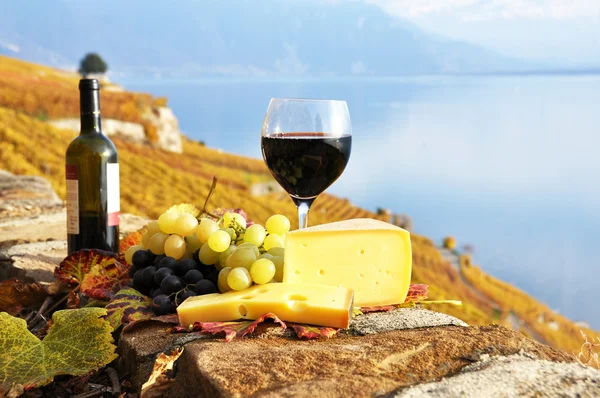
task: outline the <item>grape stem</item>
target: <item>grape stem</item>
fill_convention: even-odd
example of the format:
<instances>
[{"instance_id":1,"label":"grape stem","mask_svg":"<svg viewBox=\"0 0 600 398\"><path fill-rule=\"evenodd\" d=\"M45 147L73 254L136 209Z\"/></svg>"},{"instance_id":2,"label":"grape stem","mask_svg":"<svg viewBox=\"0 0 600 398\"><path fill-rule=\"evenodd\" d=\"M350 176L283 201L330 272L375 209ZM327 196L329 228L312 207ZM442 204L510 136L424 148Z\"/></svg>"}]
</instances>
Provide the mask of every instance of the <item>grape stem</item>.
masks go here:
<instances>
[{"instance_id":1,"label":"grape stem","mask_svg":"<svg viewBox=\"0 0 600 398\"><path fill-rule=\"evenodd\" d=\"M218 180L216 176L214 176L213 179L211 187L208 193L203 206L202 209L201 214L206 214L216 219L220 218L219 217L211 213L207 210L207 206L210 199L215 190L217 183Z\"/></svg>"}]
</instances>

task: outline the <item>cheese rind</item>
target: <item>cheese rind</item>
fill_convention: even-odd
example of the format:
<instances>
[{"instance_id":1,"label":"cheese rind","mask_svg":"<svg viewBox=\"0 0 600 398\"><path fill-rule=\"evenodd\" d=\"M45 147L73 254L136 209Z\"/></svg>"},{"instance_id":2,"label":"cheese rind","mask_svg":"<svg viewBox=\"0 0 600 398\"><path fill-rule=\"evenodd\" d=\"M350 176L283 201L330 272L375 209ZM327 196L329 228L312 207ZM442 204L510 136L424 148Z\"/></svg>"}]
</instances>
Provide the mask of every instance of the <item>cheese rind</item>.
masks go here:
<instances>
[{"instance_id":1,"label":"cheese rind","mask_svg":"<svg viewBox=\"0 0 600 398\"><path fill-rule=\"evenodd\" d=\"M271 283L263 285L256 285L248 289L220 294L217 293L187 298L177 309L180 324L185 327L197 321L206 322L232 321L240 319L256 319L267 313L273 313L283 321L302 323L340 328L347 328L351 317L353 302L353 291L345 288L317 285L297 285L281 283Z\"/></svg>"},{"instance_id":2,"label":"cheese rind","mask_svg":"<svg viewBox=\"0 0 600 398\"><path fill-rule=\"evenodd\" d=\"M355 219L316 226L294 231L287 234L285 245L283 282L297 284L317 284L333 286L341 286L354 290L355 306L377 306L403 303L406 297L410 283L412 264L412 256L409 232L403 229L382 221L370 219Z\"/></svg>"}]
</instances>

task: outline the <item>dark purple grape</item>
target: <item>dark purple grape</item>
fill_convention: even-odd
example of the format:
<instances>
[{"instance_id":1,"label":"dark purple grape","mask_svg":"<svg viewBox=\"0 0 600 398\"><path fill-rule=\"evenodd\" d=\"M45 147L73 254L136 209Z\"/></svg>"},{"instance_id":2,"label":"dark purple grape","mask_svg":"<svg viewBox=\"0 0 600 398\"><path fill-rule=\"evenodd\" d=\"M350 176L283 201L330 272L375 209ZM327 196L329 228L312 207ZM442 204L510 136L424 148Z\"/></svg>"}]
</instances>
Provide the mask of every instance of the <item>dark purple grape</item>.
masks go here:
<instances>
[{"instance_id":1,"label":"dark purple grape","mask_svg":"<svg viewBox=\"0 0 600 398\"><path fill-rule=\"evenodd\" d=\"M160 288L156 288L151 292L150 297L154 298L160 295L164 294Z\"/></svg>"},{"instance_id":2,"label":"dark purple grape","mask_svg":"<svg viewBox=\"0 0 600 398\"><path fill-rule=\"evenodd\" d=\"M159 268L159 265L160 261L166 257L163 253L162 255L155 256L153 260L153 265L157 268Z\"/></svg>"},{"instance_id":3,"label":"dark purple grape","mask_svg":"<svg viewBox=\"0 0 600 398\"><path fill-rule=\"evenodd\" d=\"M138 250L133 254L132 258L132 262L134 266L138 269L141 269L151 265L152 261L151 254L149 251L143 250Z\"/></svg>"},{"instance_id":4,"label":"dark purple grape","mask_svg":"<svg viewBox=\"0 0 600 398\"><path fill-rule=\"evenodd\" d=\"M192 297L197 295L198 294L189 289L185 289L176 296L175 300L175 304L178 306L189 297Z\"/></svg>"},{"instance_id":5,"label":"dark purple grape","mask_svg":"<svg viewBox=\"0 0 600 398\"><path fill-rule=\"evenodd\" d=\"M152 301L152 305L154 312L158 315L164 315L175 312L175 305L166 295L162 294L155 297Z\"/></svg>"},{"instance_id":6,"label":"dark purple grape","mask_svg":"<svg viewBox=\"0 0 600 398\"><path fill-rule=\"evenodd\" d=\"M209 268L209 269L204 275L205 279L209 280L213 282L213 284L217 285L219 271L213 266Z\"/></svg>"},{"instance_id":7,"label":"dark purple grape","mask_svg":"<svg viewBox=\"0 0 600 398\"><path fill-rule=\"evenodd\" d=\"M138 290L145 285L142 278L143 270L144 269L140 269L135 272L133 278L133 287L137 289Z\"/></svg>"},{"instance_id":8,"label":"dark purple grape","mask_svg":"<svg viewBox=\"0 0 600 398\"><path fill-rule=\"evenodd\" d=\"M193 253L192 258L199 266L201 266L203 265L199 259L199 256L200 248Z\"/></svg>"},{"instance_id":9,"label":"dark purple grape","mask_svg":"<svg viewBox=\"0 0 600 398\"><path fill-rule=\"evenodd\" d=\"M178 277L174 275L169 275L164 278L161 283L160 288L166 295L170 295L183 289L185 286L184 282Z\"/></svg>"},{"instance_id":10,"label":"dark purple grape","mask_svg":"<svg viewBox=\"0 0 600 398\"><path fill-rule=\"evenodd\" d=\"M159 286L164 278L172 274L174 272L169 268L159 268L154 275L154 282Z\"/></svg>"},{"instance_id":11,"label":"dark purple grape","mask_svg":"<svg viewBox=\"0 0 600 398\"><path fill-rule=\"evenodd\" d=\"M203 279L196 283L194 287L194 291L199 295L201 295L213 293L217 293L217 289L214 283L209 280L205 279Z\"/></svg>"},{"instance_id":12,"label":"dark purple grape","mask_svg":"<svg viewBox=\"0 0 600 398\"><path fill-rule=\"evenodd\" d=\"M138 270L135 266L131 265L129 268L128 273L130 277L133 277L136 271Z\"/></svg>"},{"instance_id":13,"label":"dark purple grape","mask_svg":"<svg viewBox=\"0 0 600 398\"><path fill-rule=\"evenodd\" d=\"M185 283L190 284L196 284L196 283L204 278L203 274L199 271L195 269L188 271L185 275L183 279L184 279Z\"/></svg>"},{"instance_id":14,"label":"dark purple grape","mask_svg":"<svg viewBox=\"0 0 600 398\"><path fill-rule=\"evenodd\" d=\"M158 268L169 268L174 271L177 264L177 260L171 257L166 256L168 257L163 257L160 261L158 265Z\"/></svg>"},{"instance_id":15,"label":"dark purple grape","mask_svg":"<svg viewBox=\"0 0 600 398\"><path fill-rule=\"evenodd\" d=\"M197 269L197 264L191 259L184 259L177 263L177 264L174 269L174 273L179 276L183 277L188 271Z\"/></svg>"},{"instance_id":16,"label":"dark purple grape","mask_svg":"<svg viewBox=\"0 0 600 398\"><path fill-rule=\"evenodd\" d=\"M145 285L149 288L153 288L158 286L154 283L154 278L156 271L156 267L152 266L149 266L142 270L142 280Z\"/></svg>"}]
</instances>

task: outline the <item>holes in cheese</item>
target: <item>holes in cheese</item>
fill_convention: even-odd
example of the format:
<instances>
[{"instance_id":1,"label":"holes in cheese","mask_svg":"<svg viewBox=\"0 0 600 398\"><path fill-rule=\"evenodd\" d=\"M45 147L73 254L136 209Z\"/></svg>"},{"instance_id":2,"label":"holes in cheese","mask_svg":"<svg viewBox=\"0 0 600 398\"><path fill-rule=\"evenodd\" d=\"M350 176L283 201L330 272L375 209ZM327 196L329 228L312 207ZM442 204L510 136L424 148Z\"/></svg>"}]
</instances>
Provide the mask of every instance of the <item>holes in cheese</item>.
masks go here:
<instances>
[{"instance_id":1,"label":"holes in cheese","mask_svg":"<svg viewBox=\"0 0 600 398\"><path fill-rule=\"evenodd\" d=\"M311 227L290 232L286 236L284 259L284 269L283 282L297 284L320 284L332 286L342 286L354 290L356 306L374 306L396 304L404 302L409 287L412 267L412 256L409 232L385 222L371 219L354 219Z\"/></svg>"},{"instance_id":2,"label":"holes in cheese","mask_svg":"<svg viewBox=\"0 0 600 398\"><path fill-rule=\"evenodd\" d=\"M185 327L197 321L206 322L233 321L239 319L256 319L267 313L273 313L284 321L302 323L340 328L347 328L351 317L354 294L352 290L345 288L320 285L274 283L266 285L257 285L245 290L236 292L232 291L222 294L213 294L191 297L184 301L177 309L180 324Z\"/></svg>"}]
</instances>

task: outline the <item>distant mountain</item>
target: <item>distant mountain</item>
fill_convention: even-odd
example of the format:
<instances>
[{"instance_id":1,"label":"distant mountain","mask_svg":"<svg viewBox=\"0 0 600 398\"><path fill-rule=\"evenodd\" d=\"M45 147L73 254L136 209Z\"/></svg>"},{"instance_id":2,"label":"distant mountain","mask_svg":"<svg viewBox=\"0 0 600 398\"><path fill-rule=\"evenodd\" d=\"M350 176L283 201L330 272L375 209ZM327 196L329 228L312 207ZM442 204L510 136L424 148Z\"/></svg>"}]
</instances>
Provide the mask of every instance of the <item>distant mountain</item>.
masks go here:
<instances>
[{"instance_id":1,"label":"distant mountain","mask_svg":"<svg viewBox=\"0 0 600 398\"><path fill-rule=\"evenodd\" d=\"M317 3L275 0L267 2L250 1L160 2L107 0L101 2L60 0L51 2L39 1L25 5L21 2L4 2L0 7L0 51L5 54L56 66L74 68L85 52L96 51L105 58L113 74L130 76L149 75L181 77L208 75L230 75L247 76L278 75L282 76L379 75L504 72L528 68L523 62L505 57L481 47L462 42L448 40L428 33L407 22L387 15L377 7L358 2Z\"/></svg>"}]
</instances>

